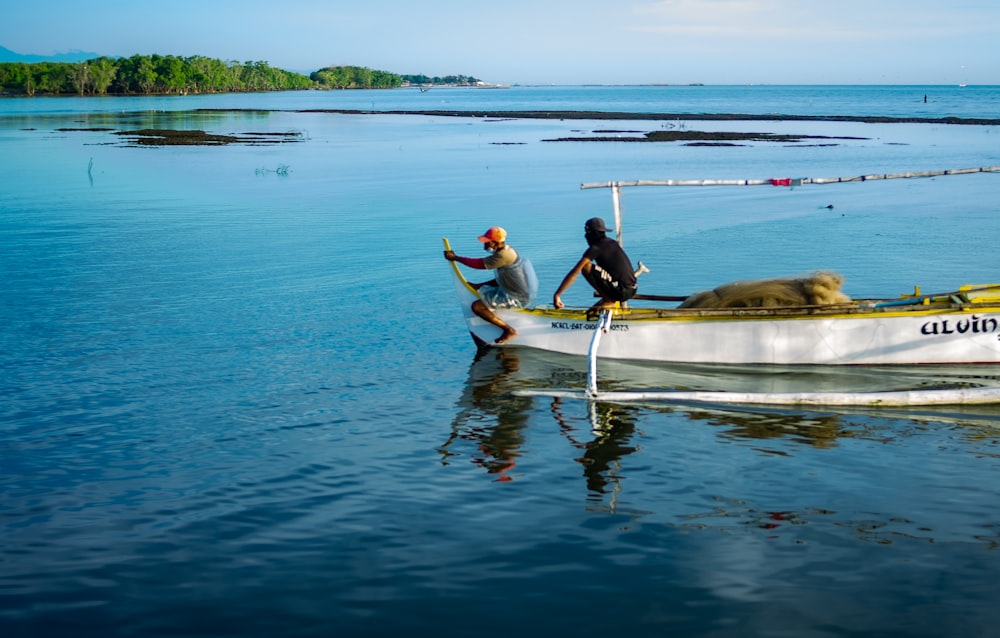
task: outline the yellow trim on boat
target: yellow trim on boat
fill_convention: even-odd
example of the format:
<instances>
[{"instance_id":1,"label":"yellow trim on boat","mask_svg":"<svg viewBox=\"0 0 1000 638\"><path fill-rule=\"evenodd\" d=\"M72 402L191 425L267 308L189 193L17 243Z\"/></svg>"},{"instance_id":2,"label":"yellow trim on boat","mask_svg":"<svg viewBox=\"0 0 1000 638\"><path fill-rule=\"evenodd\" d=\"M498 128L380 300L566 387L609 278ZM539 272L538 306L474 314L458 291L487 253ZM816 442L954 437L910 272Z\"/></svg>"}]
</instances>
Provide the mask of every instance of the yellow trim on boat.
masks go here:
<instances>
[{"instance_id":1,"label":"yellow trim on boat","mask_svg":"<svg viewBox=\"0 0 1000 638\"><path fill-rule=\"evenodd\" d=\"M944 314L968 314L1000 312L1000 303L991 303L984 306L970 303L961 307L950 306L946 307L916 304L908 306L908 310L892 310L871 308L860 305L852 305L848 307L823 307L778 309L774 308L704 309L670 309L632 308L614 311L614 320L641 322L706 322L757 321L765 320L776 321L794 321L836 319L858 319L898 317L933 317ZM587 310L578 308L557 310L550 307L515 309L518 313L555 319L596 323L598 318L587 318Z\"/></svg>"},{"instance_id":2,"label":"yellow trim on boat","mask_svg":"<svg viewBox=\"0 0 1000 638\"><path fill-rule=\"evenodd\" d=\"M1000 302L1000 284L982 284L978 285L968 285L960 286L959 290L964 293L971 303Z\"/></svg>"}]
</instances>

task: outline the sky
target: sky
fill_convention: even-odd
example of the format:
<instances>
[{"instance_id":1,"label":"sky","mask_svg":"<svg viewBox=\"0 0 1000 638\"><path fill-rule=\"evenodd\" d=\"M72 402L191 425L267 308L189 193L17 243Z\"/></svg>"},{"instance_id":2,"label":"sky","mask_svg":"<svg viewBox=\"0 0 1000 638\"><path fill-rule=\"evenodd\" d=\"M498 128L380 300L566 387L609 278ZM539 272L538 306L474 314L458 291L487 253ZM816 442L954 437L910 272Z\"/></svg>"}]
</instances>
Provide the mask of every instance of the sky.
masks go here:
<instances>
[{"instance_id":1,"label":"sky","mask_svg":"<svg viewBox=\"0 0 1000 638\"><path fill-rule=\"evenodd\" d=\"M556 84L1000 84L1000 0L508 0L489 2L470 0L170 0L32 0L6 5L0 30L0 45L21 54L47 55L78 50L110 56L141 54L199 55L226 60L266 62L273 67L306 73L332 65L356 65L400 74L469 75L493 83Z\"/></svg>"}]
</instances>

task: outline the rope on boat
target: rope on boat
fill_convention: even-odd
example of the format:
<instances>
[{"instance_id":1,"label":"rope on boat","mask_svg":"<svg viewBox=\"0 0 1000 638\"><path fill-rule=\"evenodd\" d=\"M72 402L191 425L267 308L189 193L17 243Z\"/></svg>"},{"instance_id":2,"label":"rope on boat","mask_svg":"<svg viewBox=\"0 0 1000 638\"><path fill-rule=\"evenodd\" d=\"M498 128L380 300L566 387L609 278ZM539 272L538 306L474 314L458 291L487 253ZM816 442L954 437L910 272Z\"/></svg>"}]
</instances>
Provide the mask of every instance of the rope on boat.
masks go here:
<instances>
[{"instance_id":1,"label":"rope on boat","mask_svg":"<svg viewBox=\"0 0 1000 638\"><path fill-rule=\"evenodd\" d=\"M633 187L638 186L754 186L765 185L791 187L814 184L820 185L825 184L932 177L981 173L1000 173L1000 166L983 167L897 173L872 174L846 177L792 178L742 179L648 180L593 182L581 184L581 189Z\"/></svg>"}]
</instances>

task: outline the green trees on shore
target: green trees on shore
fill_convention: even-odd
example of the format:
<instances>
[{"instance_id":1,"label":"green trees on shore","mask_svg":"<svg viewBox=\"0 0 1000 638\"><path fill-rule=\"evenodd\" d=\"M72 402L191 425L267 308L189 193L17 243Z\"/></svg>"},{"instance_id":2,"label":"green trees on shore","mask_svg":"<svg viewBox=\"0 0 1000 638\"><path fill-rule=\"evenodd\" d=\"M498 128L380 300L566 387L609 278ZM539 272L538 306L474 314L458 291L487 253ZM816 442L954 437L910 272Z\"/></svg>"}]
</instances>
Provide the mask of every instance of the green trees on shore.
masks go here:
<instances>
[{"instance_id":1,"label":"green trees on shore","mask_svg":"<svg viewBox=\"0 0 1000 638\"><path fill-rule=\"evenodd\" d=\"M431 77L420 75L402 75L403 81L413 84L422 85L450 85L461 86L475 84L481 81L474 77L462 75L450 75L442 77L435 76Z\"/></svg>"},{"instance_id":2,"label":"green trees on shore","mask_svg":"<svg viewBox=\"0 0 1000 638\"><path fill-rule=\"evenodd\" d=\"M172 94L269 91L314 88L314 83L306 76L270 67L266 62L226 62L201 56L182 57L154 55L134 55L128 58L114 58L102 57L77 63L42 62L36 63L0 63L0 91L9 95L39 95Z\"/></svg>"},{"instance_id":3,"label":"green trees on shore","mask_svg":"<svg viewBox=\"0 0 1000 638\"><path fill-rule=\"evenodd\" d=\"M365 88L396 88L404 84L423 85L467 86L480 82L475 77L461 75L449 75L444 77L420 75L400 75L388 72L353 66L331 66L319 70L311 74L310 78L322 88L344 89Z\"/></svg>"},{"instance_id":4,"label":"green trees on shore","mask_svg":"<svg viewBox=\"0 0 1000 638\"><path fill-rule=\"evenodd\" d=\"M249 92L312 89L369 89L396 88L404 84L467 85L479 82L471 76L457 75L433 78L423 75L402 75L358 66L328 66L308 76L271 67L265 62L227 62L202 56L136 55L126 58L101 57L81 62L0 63L0 95L130 95Z\"/></svg>"},{"instance_id":5,"label":"green trees on shore","mask_svg":"<svg viewBox=\"0 0 1000 638\"><path fill-rule=\"evenodd\" d=\"M319 70L310 74L310 79L322 88L341 89L348 89L393 88L401 86L403 81L402 76L384 71L374 70L365 67L349 66L331 66Z\"/></svg>"}]
</instances>

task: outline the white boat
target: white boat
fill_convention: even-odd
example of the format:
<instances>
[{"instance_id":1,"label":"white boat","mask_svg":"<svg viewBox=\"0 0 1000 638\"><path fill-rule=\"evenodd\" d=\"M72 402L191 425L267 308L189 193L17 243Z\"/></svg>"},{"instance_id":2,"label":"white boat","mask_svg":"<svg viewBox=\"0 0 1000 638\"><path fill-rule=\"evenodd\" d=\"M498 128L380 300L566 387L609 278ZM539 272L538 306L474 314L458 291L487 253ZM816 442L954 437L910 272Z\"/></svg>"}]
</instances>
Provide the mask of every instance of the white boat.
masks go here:
<instances>
[{"instance_id":1,"label":"white boat","mask_svg":"<svg viewBox=\"0 0 1000 638\"><path fill-rule=\"evenodd\" d=\"M628 308L613 310L609 333L602 339L598 353L600 358L678 363L802 365L1000 364L1000 284L962 286L953 293L902 297L896 300L858 300L846 305L725 309ZM537 307L530 309L499 309L496 314L518 331L517 337L501 347L523 347L586 357L597 320L587 316L586 310ZM491 346L501 330L477 317L469 308L478 295L455 267L455 281L469 331L478 345Z\"/></svg>"},{"instance_id":2,"label":"white boat","mask_svg":"<svg viewBox=\"0 0 1000 638\"><path fill-rule=\"evenodd\" d=\"M610 323L593 356L606 359L692 364L785 365L853 365L1000 364L1000 284L958 285L953 291L925 294L919 291L892 299L853 299L848 303L802 306L716 309L664 307L662 303L643 304L643 299L678 300L685 298L639 295L626 306L610 312ZM527 309L500 309L497 314L516 329L518 336L501 347L527 348L588 357L598 321L585 310L539 306ZM630 186L780 185L789 186L1000 171L1000 167L852 177L767 180L670 180L582 184L582 188L612 188L617 236L621 238L620 188ZM469 308L478 295L453 261L454 280L470 334L479 346L492 346L501 330L477 317Z\"/></svg>"}]
</instances>

